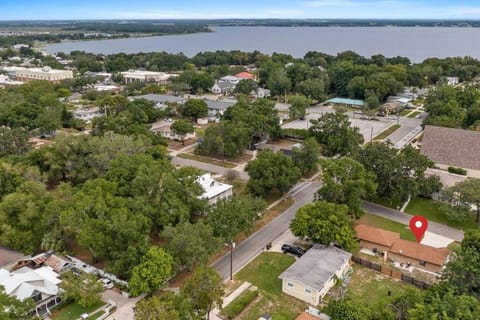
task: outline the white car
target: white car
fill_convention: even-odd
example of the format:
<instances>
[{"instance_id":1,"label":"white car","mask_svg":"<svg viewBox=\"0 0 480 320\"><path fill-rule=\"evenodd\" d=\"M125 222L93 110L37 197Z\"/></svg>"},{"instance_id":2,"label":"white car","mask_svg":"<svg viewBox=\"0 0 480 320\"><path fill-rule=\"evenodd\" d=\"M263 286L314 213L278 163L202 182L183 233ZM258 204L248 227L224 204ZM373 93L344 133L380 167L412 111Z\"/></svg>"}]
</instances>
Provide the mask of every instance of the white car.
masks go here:
<instances>
[{"instance_id":1,"label":"white car","mask_svg":"<svg viewBox=\"0 0 480 320\"><path fill-rule=\"evenodd\" d=\"M106 289L112 289L114 287L114 283L110 280L106 278L102 278L97 281L101 283L102 283L103 287Z\"/></svg>"}]
</instances>

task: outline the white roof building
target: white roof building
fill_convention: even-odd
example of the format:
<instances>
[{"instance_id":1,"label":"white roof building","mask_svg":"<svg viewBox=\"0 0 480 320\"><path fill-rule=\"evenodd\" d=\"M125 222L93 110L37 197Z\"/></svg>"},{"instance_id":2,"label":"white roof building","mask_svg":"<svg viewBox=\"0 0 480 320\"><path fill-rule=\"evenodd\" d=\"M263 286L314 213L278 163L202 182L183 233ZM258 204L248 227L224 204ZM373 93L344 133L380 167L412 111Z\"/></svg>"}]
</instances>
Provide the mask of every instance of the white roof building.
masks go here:
<instances>
[{"instance_id":1,"label":"white roof building","mask_svg":"<svg viewBox=\"0 0 480 320\"><path fill-rule=\"evenodd\" d=\"M122 77L123 76L125 83L129 84L135 81L146 82L155 82L160 85L169 83L171 76L172 75L161 72L146 71L138 70L130 70L125 72L121 72Z\"/></svg>"},{"instance_id":2,"label":"white roof building","mask_svg":"<svg viewBox=\"0 0 480 320\"><path fill-rule=\"evenodd\" d=\"M65 70L53 69L47 66L42 68L25 68L16 70L16 79L20 81L46 80L55 83L68 79L73 79L73 72L70 70Z\"/></svg>"},{"instance_id":3,"label":"white roof building","mask_svg":"<svg viewBox=\"0 0 480 320\"><path fill-rule=\"evenodd\" d=\"M210 204L216 203L218 199L227 198L233 196L233 186L228 184L222 183L212 178L210 173L206 173L198 178L197 181L200 185L204 191L204 192L199 198L203 199L207 199Z\"/></svg>"}]
</instances>

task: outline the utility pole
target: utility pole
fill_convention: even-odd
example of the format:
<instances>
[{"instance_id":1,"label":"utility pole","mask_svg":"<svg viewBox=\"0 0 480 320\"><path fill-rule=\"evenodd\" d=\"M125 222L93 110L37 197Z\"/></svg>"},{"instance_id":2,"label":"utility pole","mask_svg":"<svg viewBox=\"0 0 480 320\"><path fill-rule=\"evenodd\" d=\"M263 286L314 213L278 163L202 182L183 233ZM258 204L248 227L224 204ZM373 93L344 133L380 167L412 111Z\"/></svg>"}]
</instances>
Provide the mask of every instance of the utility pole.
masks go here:
<instances>
[{"instance_id":1,"label":"utility pole","mask_svg":"<svg viewBox=\"0 0 480 320\"><path fill-rule=\"evenodd\" d=\"M230 244L230 275L230 281L233 281L233 250L235 247L235 242L232 241Z\"/></svg>"}]
</instances>

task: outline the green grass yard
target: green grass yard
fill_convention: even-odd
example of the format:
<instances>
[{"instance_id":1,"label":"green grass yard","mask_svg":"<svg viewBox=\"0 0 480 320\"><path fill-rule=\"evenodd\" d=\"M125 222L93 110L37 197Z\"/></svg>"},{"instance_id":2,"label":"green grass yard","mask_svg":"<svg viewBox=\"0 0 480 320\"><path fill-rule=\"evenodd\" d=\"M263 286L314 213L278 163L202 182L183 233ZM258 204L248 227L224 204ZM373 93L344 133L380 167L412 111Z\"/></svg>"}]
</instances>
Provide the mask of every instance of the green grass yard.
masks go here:
<instances>
[{"instance_id":1,"label":"green grass yard","mask_svg":"<svg viewBox=\"0 0 480 320\"><path fill-rule=\"evenodd\" d=\"M402 295L410 288L413 290L420 290L415 287L384 275L371 269L370 269L354 264L353 267L354 271L347 288L347 297L351 297L355 301L359 302L365 305L375 305L381 308L385 308L396 298ZM390 295L387 294L390 290Z\"/></svg>"},{"instance_id":2,"label":"green grass yard","mask_svg":"<svg viewBox=\"0 0 480 320\"><path fill-rule=\"evenodd\" d=\"M401 127L402 126L398 124L394 124L389 127L373 138L373 140L382 140L387 138L388 137Z\"/></svg>"},{"instance_id":3,"label":"green grass yard","mask_svg":"<svg viewBox=\"0 0 480 320\"><path fill-rule=\"evenodd\" d=\"M408 226L402 224L397 222L367 213L363 215L360 219L357 220L357 223L364 224L391 231L399 233L401 238L408 240L415 241L415 237L412 233Z\"/></svg>"},{"instance_id":4,"label":"green grass yard","mask_svg":"<svg viewBox=\"0 0 480 320\"><path fill-rule=\"evenodd\" d=\"M57 320L72 320L80 318L81 315L85 313L89 314L90 313L106 304L102 301L98 301L98 302L94 304L90 307L86 308L81 307L78 303L72 303L67 305L61 309L57 311L55 311L52 317L52 319Z\"/></svg>"},{"instance_id":5,"label":"green grass yard","mask_svg":"<svg viewBox=\"0 0 480 320\"><path fill-rule=\"evenodd\" d=\"M295 258L281 253L265 252L260 255L239 272L235 277L239 281L247 281L258 288L259 292L259 297L253 305L250 305L238 319L247 320L257 320L263 314L268 313L276 320L292 320L302 312L307 304L282 293L282 283L278 276L291 265L295 262Z\"/></svg>"},{"instance_id":6,"label":"green grass yard","mask_svg":"<svg viewBox=\"0 0 480 320\"><path fill-rule=\"evenodd\" d=\"M413 201L410 202L405 211L410 214L415 215L421 215L429 220L433 221L452 227L452 228L463 229L463 230L468 229L479 228L473 217L465 221L460 222L456 221L452 221L448 219L446 215L440 210L441 203L433 200L420 197L416 197Z\"/></svg>"},{"instance_id":7,"label":"green grass yard","mask_svg":"<svg viewBox=\"0 0 480 320\"><path fill-rule=\"evenodd\" d=\"M225 161L221 161L207 157L191 154L185 153L181 153L176 156L182 158L197 161L211 164L228 168L233 168L238 165L233 163Z\"/></svg>"}]
</instances>

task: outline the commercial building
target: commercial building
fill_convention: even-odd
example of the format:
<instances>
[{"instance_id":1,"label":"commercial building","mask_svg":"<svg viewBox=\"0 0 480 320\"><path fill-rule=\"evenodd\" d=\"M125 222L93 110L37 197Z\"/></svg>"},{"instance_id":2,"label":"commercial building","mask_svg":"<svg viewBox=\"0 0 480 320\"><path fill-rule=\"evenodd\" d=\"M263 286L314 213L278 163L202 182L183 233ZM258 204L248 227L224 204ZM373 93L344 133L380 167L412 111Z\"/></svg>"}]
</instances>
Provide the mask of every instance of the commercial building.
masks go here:
<instances>
[{"instance_id":1,"label":"commercial building","mask_svg":"<svg viewBox=\"0 0 480 320\"><path fill-rule=\"evenodd\" d=\"M450 166L462 168L467 170L467 176L480 178L480 132L478 131L451 128L432 126L426 125L425 127L421 144L421 153L426 156L442 169L446 169Z\"/></svg>"},{"instance_id":2,"label":"commercial building","mask_svg":"<svg viewBox=\"0 0 480 320\"><path fill-rule=\"evenodd\" d=\"M365 104L363 100L352 99L346 98L337 97L328 100L323 104L338 105L356 108L363 108L363 107Z\"/></svg>"},{"instance_id":3,"label":"commercial building","mask_svg":"<svg viewBox=\"0 0 480 320\"><path fill-rule=\"evenodd\" d=\"M19 81L25 81L25 82L37 80L44 80L55 83L58 83L64 80L71 79L73 78L73 72L70 70L63 70L53 69L47 66L42 68L20 68L16 70L16 80Z\"/></svg>"},{"instance_id":4,"label":"commercial building","mask_svg":"<svg viewBox=\"0 0 480 320\"><path fill-rule=\"evenodd\" d=\"M159 85L164 85L170 83L171 75L161 72L146 71L138 70L130 70L125 72L120 72L123 78L125 83L128 84L132 83L136 81L143 82L150 82L155 83Z\"/></svg>"}]
</instances>

